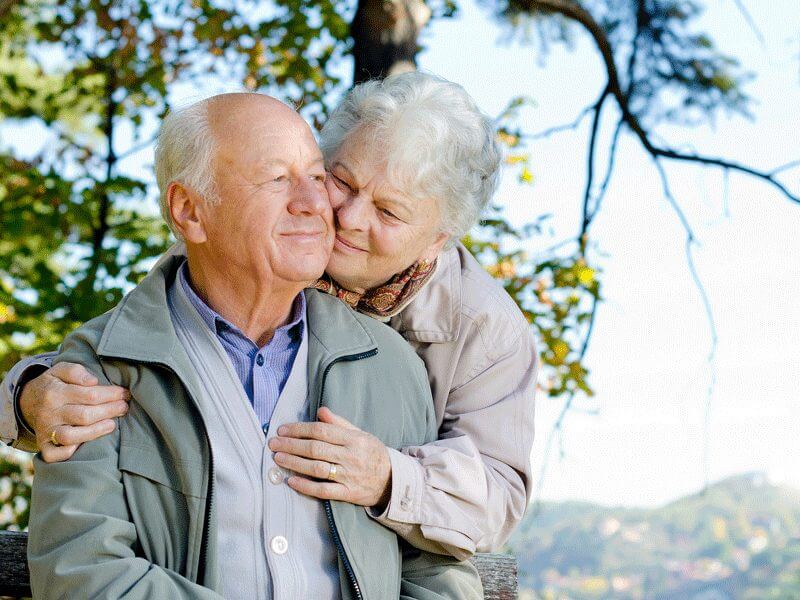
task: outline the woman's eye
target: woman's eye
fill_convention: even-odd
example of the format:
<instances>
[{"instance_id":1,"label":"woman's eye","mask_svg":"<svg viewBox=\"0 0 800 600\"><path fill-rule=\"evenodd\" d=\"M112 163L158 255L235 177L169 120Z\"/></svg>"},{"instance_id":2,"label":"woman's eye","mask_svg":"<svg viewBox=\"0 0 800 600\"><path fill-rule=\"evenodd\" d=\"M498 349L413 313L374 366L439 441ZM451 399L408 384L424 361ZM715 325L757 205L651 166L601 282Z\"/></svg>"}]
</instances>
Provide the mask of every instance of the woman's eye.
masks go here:
<instances>
[{"instance_id":1,"label":"woman's eye","mask_svg":"<svg viewBox=\"0 0 800 600\"><path fill-rule=\"evenodd\" d=\"M331 174L332 178L333 176L334 181L337 185L339 187L348 191L352 192L354 191L352 187L339 177L332 173Z\"/></svg>"},{"instance_id":2,"label":"woman's eye","mask_svg":"<svg viewBox=\"0 0 800 600\"><path fill-rule=\"evenodd\" d=\"M394 219L398 219L398 217L390 211L387 209L381 209L381 212L385 215L389 217Z\"/></svg>"}]
</instances>

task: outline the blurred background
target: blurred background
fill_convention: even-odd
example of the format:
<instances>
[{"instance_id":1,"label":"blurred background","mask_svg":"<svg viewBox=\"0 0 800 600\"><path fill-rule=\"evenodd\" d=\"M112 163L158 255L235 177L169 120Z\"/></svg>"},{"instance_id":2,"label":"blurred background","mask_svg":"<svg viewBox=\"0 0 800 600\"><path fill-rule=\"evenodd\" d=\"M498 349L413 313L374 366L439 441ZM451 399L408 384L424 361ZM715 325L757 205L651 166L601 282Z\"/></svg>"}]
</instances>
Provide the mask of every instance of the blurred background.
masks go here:
<instances>
[{"instance_id":1,"label":"blurred background","mask_svg":"<svg viewBox=\"0 0 800 600\"><path fill-rule=\"evenodd\" d=\"M800 135L800 3L796 0L389 0L308 1L180 0L0 0L0 374L25 355L53 348L70 329L115 305L171 242L158 214L151 152L160 119L168 109L221 91L260 90L291 102L317 128L353 82L419 67L461 84L496 121L505 156L503 181L494 206L465 242L522 307L538 336L542 356L534 464L537 481L529 514L507 548L519 558L522 598L800 598ZM26 528L31 464L24 454L0 446L0 530Z\"/></svg>"}]
</instances>

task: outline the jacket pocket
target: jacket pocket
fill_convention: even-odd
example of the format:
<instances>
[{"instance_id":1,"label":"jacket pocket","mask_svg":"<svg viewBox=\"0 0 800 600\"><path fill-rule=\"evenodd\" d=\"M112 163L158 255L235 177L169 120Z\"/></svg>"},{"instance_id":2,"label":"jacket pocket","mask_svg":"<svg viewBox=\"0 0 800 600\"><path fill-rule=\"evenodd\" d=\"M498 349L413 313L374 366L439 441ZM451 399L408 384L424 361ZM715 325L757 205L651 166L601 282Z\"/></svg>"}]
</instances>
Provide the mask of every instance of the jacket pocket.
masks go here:
<instances>
[{"instance_id":1,"label":"jacket pocket","mask_svg":"<svg viewBox=\"0 0 800 600\"><path fill-rule=\"evenodd\" d=\"M196 576L195 558L199 532L198 528L204 514L205 500L199 497L201 491L192 487L191 479L179 476L169 457L165 458L156 448L126 444L120 446L119 463L128 508L137 533L138 546L135 550L136 554L159 566L173 570L191 579ZM198 463L196 469L203 469Z\"/></svg>"},{"instance_id":2,"label":"jacket pocket","mask_svg":"<svg viewBox=\"0 0 800 600\"><path fill-rule=\"evenodd\" d=\"M127 443L123 442L120 447L119 464L119 470L145 478L187 496L203 498L204 494L201 488L202 477L197 476L203 468L202 464L198 461L193 460L185 461L177 460L166 452L149 445ZM188 477L179 473L176 467L175 462L182 463L183 470L194 471L193 476Z\"/></svg>"}]
</instances>

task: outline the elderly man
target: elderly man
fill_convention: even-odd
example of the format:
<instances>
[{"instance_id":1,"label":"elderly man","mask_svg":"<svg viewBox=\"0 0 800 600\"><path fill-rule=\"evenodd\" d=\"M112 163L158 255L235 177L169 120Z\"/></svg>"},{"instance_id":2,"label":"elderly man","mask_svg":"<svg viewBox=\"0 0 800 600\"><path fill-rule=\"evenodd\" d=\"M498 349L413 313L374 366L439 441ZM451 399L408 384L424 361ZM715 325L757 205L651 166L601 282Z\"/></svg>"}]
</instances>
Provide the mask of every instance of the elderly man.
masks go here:
<instances>
[{"instance_id":1,"label":"elderly man","mask_svg":"<svg viewBox=\"0 0 800 600\"><path fill-rule=\"evenodd\" d=\"M302 289L321 275L330 255L333 231L322 157L310 129L294 111L274 99L253 93L216 96L168 116L163 125L155 157L164 215L174 233L186 242L188 258L168 257L112 311L84 325L65 339L56 361L83 364L100 382L130 389L130 410L111 434L81 445L69 461L49 463L36 459L28 551L34 597L243 598L457 598L479 587L474 571L447 559L413 551L414 560L405 561L397 536L369 517L362 506L330 501L321 502L291 490L265 442L281 424L311 419L330 410L363 431L327 442L344 446L355 436L375 436L391 448L435 440L435 417L424 367L408 345L390 328L352 311L334 297ZM319 479L337 480L336 466L319 461Z\"/></svg>"}]
</instances>

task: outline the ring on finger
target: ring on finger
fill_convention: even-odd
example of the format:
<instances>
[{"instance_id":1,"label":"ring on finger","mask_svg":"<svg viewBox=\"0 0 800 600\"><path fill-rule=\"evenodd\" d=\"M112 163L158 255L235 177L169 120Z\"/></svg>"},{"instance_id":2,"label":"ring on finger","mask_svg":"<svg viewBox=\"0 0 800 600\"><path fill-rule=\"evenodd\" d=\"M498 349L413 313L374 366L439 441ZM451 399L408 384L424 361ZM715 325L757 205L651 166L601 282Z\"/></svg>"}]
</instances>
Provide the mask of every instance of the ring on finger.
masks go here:
<instances>
[{"instance_id":1,"label":"ring on finger","mask_svg":"<svg viewBox=\"0 0 800 600\"><path fill-rule=\"evenodd\" d=\"M53 445L57 447L63 446L62 445L58 440L56 436L56 429L53 429L50 434L50 440Z\"/></svg>"},{"instance_id":2,"label":"ring on finger","mask_svg":"<svg viewBox=\"0 0 800 600\"><path fill-rule=\"evenodd\" d=\"M329 470L328 474L327 479L331 481L335 481L336 480L337 472L337 465L333 463L329 463Z\"/></svg>"}]
</instances>

